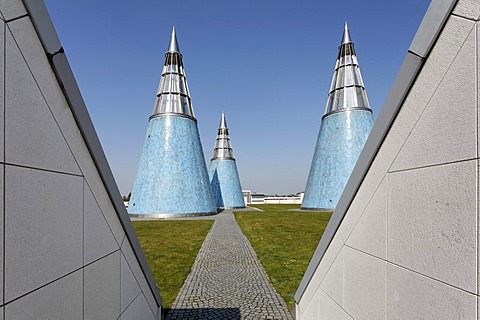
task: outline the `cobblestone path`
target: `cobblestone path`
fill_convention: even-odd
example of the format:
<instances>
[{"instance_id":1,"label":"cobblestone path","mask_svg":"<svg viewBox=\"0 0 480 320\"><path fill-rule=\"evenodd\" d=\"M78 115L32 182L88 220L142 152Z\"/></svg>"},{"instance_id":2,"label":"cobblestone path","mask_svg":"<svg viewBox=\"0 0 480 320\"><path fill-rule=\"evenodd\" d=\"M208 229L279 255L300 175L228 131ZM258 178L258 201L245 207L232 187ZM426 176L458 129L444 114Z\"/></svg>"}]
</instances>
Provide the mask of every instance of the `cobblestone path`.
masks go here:
<instances>
[{"instance_id":1,"label":"cobblestone path","mask_svg":"<svg viewBox=\"0 0 480 320\"><path fill-rule=\"evenodd\" d=\"M231 319L235 320L246 319L294 319L288 311L285 303L269 282L267 276L247 238L242 233L235 219L231 210L226 210L215 217L215 223L206 238L198 254L191 271L179 293L166 319Z\"/></svg>"}]
</instances>

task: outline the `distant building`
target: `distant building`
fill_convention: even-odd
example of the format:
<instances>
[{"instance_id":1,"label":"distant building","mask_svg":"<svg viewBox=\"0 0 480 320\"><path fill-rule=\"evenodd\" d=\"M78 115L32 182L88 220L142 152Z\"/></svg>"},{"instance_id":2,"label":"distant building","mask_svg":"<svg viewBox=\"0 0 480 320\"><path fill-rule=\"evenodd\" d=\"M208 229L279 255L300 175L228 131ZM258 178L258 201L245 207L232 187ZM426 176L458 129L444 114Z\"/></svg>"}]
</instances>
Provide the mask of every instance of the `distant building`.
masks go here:
<instances>
[{"instance_id":1,"label":"distant building","mask_svg":"<svg viewBox=\"0 0 480 320\"><path fill-rule=\"evenodd\" d=\"M304 192L301 192L294 195L287 195L279 196L267 195L263 193L253 193L249 190L243 190L243 193L246 204L301 204L304 196Z\"/></svg>"},{"instance_id":2,"label":"distant building","mask_svg":"<svg viewBox=\"0 0 480 320\"><path fill-rule=\"evenodd\" d=\"M251 190L242 190L243 197L244 199L244 203L246 204L250 204L251 202Z\"/></svg>"}]
</instances>

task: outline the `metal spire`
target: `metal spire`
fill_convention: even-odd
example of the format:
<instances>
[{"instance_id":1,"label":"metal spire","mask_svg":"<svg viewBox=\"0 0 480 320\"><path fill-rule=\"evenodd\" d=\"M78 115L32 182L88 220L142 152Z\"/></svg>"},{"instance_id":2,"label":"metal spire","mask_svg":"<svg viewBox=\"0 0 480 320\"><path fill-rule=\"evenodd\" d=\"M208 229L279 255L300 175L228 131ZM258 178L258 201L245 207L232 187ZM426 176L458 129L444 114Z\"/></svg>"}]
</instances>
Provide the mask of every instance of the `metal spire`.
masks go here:
<instances>
[{"instance_id":1,"label":"metal spire","mask_svg":"<svg viewBox=\"0 0 480 320\"><path fill-rule=\"evenodd\" d=\"M344 30L342 38L342 40L341 44L346 44L352 42L348 27L347 20L345 23Z\"/></svg>"},{"instance_id":2,"label":"metal spire","mask_svg":"<svg viewBox=\"0 0 480 320\"><path fill-rule=\"evenodd\" d=\"M172 30L170 42L168 50L168 52L172 52L180 53L180 51L179 46L177 41L175 27L173 27Z\"/></svg>"},{"instance_id":3,"label":"metal spire","mask_svg":"<svg viewBox=\"0 0 480 320\"><path fill-rule=\"evenodd\" d=\"M331 113L336 112L355 109L366 109L371 110L369 104L354 48L354 44L351 39L347 23L345 24L342 41L338 49L338 54L335 68L324 116Z\"/></svg>"},{"instance_id":4,"label":"metal spire","mask_svg":"<svg viewBox=\"0 0 480 320\"><path fill-rule=\"evenodd\" d=\"M183 64L183 56L181 55L177 40L175 28L173 27L168 50L165 55L165 61L154 105L154 107L151 118L163 114L172 114L183 115L195 119L194 111L189 93L186 77Z\"/></svg>"},{"instance_id":5,"label":"metal spire","mask_svg":"<svg viewBox=\"0 0 480 320\"><path fill-rule=\"evenodd\" d=\"M233 152L230 142L228 130L224 113L222 111L222 114L215 145L212 160L217 159L234 159Z\"/></svg>"},{"instance_id":6,"label":"metal spire","mask_svg":"<svg viewBox=\"0 0 480 320\"><path fill-rule=\"evenodd\" d=\"M223 112L222 112L220 125L219 128L222 129L227 129L228 131L225 117L225 113Z\"/></svg>"}]
</instances>

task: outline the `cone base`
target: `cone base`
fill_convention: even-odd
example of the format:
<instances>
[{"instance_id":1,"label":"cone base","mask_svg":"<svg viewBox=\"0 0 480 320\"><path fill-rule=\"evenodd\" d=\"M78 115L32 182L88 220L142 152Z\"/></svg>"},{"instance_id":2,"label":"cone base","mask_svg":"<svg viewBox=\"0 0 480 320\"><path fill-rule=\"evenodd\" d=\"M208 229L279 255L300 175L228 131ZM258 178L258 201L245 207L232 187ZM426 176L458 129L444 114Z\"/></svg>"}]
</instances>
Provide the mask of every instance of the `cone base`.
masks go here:
<instances>
[{"instance_id":1,"label":"cone base","mask_svg":"<svg viewBox=\"0 0 480 320\"><path fill-rule=\"evenodd\" d=\"M305 207L301 207L300 210L304 211L308 211L325 212L333 212L334 210L334 208L313 208Z\"/></svg>"},{"instance_id":2,"label":"cone base","mask_svg":"<svg viewBox=\"0 0 480 320\"><path fill-rule=\"evenodd\" d=\"M209 181L196 121L189 118L175 115L162 115L150 119L139 167L128 210L130 214L160 217L174 215L182 216L199 215L198 213L213 214L217 213L215 202Z\"/></svg>"},{"instance_id":3,"label":"cone base","mask_svg":"<svg viewBox=\"0 0 480 320\"><path fill-rule=\"evenodd\" d=\"M194 213L185 213L181 214L175 213L155 214L156 213L148 214L129 214L130 219L131 218L150 219L162 219L183 218L190 218L194 217L209 216L216 215L220 212L217 211L216 212Z\"/></svg>"},{"instance_id":4,"label":"cone base","mask_svg":"<svg viewBox=\"0 0 480 320\"><path fill-rule=\"evenodd\" d=\"M245 208L245 204L242 191L237 169L235 160L231 159L212 159L210 163L209 174L210 183L215 199L217 208Z\"/></svg>"},{"instance_id":5,"label":"cone base","mask_svg":"<svg viewBox=\"0 0 480 320\"><path fill-rule=\"evenodd\" d=\"M329 114L323 118L319 132L316 146L305 191L302 207L303 210L334 208L336 207L342 193L373 126L373 118L371 110L355 109Z\"/></svg>"}]
</instances>

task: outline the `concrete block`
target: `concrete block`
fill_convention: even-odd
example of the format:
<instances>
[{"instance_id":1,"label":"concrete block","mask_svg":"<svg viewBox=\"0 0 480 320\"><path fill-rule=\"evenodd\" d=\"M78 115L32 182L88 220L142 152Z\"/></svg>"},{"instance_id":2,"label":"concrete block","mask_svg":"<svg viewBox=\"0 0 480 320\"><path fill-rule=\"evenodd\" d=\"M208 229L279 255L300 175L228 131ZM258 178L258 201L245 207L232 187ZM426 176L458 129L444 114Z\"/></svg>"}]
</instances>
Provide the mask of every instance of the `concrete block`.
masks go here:
<instances>
[{"instance_id":1,"label":"concrete block","mask_svg":"<svg viewBox=\"0 0 480 320\"><path fill-rule=\"evenodd\" d=\"M385 319L386 305L385 297L386 287L387 266L385 261L346 246L344 249L345 272L344 270L344 302L343 307L354 319Z\"/></svg>"},{"instance_id":2,"label":"concrete block","mask_svg":"<svg viewBox=\"0 0 480 320\"><path fill-rule=\"evenodd\" d=\"M83 236L83 177L10 166L7 165L5 173L5 296L5 302L27 293L82 266Z\"/></svg>"},{"instance_id":3,"label":"concrete block","mask_svg":"<svg viewBox=\"0 0 480 320\"><path fill-rule=\"evenodd\" d=\"M346 242L347 245L375 256L386 260L386 234L387 200L387 183L385 178L381 183L364 211L361 215L356 223L352 228L353 229ZM349 210L342 224L345 224L346 220L351 219L353 213Z\"/></svg>"},{"instance_id":4,"label":"concrete block","mask_svg":"<svg viewBox=\"0 0 480 320\"><path fill-rule=\"evenodd\" d=\"M353 320L353 318L343 309L330 298L326 293L321 290L318 291L319 311L319 315L318 319L327 320L333 319L338 320Z\"/></svg>"},{"instance_id":5,"label":"concrete block","mask_svg":"<svg viewBox=\"0 0 480 320\"><path fill-rule=\"evenodd\" d=\"M414 127L410 133L390 170L394 171L468 159L476 158L476 140L477 86L476 82L477 70L471 67L475 62L477 52L476 48L475 29L473 28L440 83Z\"/></svg>"},{"instance_id":6,"label":"concrete block","mask_svg":"<svg viewBox=\"0 0 480 320\"><path fill-rule=\"evenodd\" d=\"M453 14L470 19L476 20L478 21L480 17L480 3L476 0L459 0L456 5L453 11Z\"/></svg>"},{"instance_id":7,"label":"concrete block","mask_svg":"<svg viewBox=\"0 0 480 320\"><path fill-rule=\"evenodd\" d=\"M81 270L73 273L33 292L5 306L5 319L82 319L82 307L83 299L82 295L83 285L83 271Z\"/></svg>"},{"instance_id":8,"label":"concrete block","mask_svg":"<svg viewBox=\"0 0 480 320\"><path fill-rule=\"evenodd\" d=\"M152 312L156 317L158 314L158 308L161 306L158 306L144 275L142 270L127 238L122 245L121 250L124 256L126 261L139 285Z\"/></svg>"},{"instance_id":9,"label":"concrete block","mask_svg":"<svg viewBox=\"0 0 480 320\"><path fill-rule=\"evenodd\" d=\"M89 265L84 268L84 319L117 319L121 312L120 309L120 250Z\"/></svg>"},{"instance_id":10,"label":"concrete block","mask_svg":"<svg viewBox=\"0 0 480 320\"><path fill-rule=\"evenodd\" d=\"M4 20L7 21L21 16L27 14L27 13L24 6L22 1L18 0L0 0L0 11L2 15Z\"/></svg>"},{"instance_id":11,"label":"concrete block","mask_svg":"<svg viewBox=\"0 0 480 320\"><path fill-rule=\"evenodd\" d=\"M477 215L476 208L477 160L399 172L389 174L388 187L388 207L387 230L388 260L394 263L471 292L477 292L477 272L476 268L477 258Z\"/></svg>"},{"instance_id":12,"label":"concrete block","mask_svg":"<svg viewBox=\"0 0 480 320\"><path fill-rule=\"evenodd\" d=\"M387 319L476 319L477 313L476 301L477 297L473 294L468 293L440 282L392 264L387 264Z\"/></svg>"},{"instance_id":13,"label":"concrete block","mask_svg":"<svg viewBox=\"0 0 480 320\"><path fill-rule=\"evenodd\" d=\"M6 162L27 166L74 174L81 174L79 169L64 137L61 132L26 63L10 32L6 32L6 64L5 103L6 115L5 152ZM23 148L18 148L19 144Z\"/></svg>"},{"instance_id":14,"label":"concrete block","mask_svg":"<svg viewBox=\"0 0 480 320\"><path fill-rule=\"evenodd\" d=\"M327 273L320 286L321 289L332 299L339 305L342 306L344 305L344 298L345 290L344 292L345 280L344 276L345 272L344 252L347 248L344 246L334 261Z\"/></svg>"},{"instance_id":15,"label":"concrete block","mask_svg":"<svg viewBox=\"0 0 480 320\"><path fill-rule=\"evenodd\" d=\"M138 283L134 276L132 271L127 263L123 254L121 254L121 294L121 309L122 311L126 309L138 295L141 291Z\"/></svg>"},{"instance_id":16,"label":"concrete block","mask_svg":"<svg viewBox=\"0 0 480 320\"><path fill-rule=\"evenodd\" d=\"M93 195L87 185L84 183L84 264L88 264L119 249L119 247Z\"/></svg>"}]
</instances>

